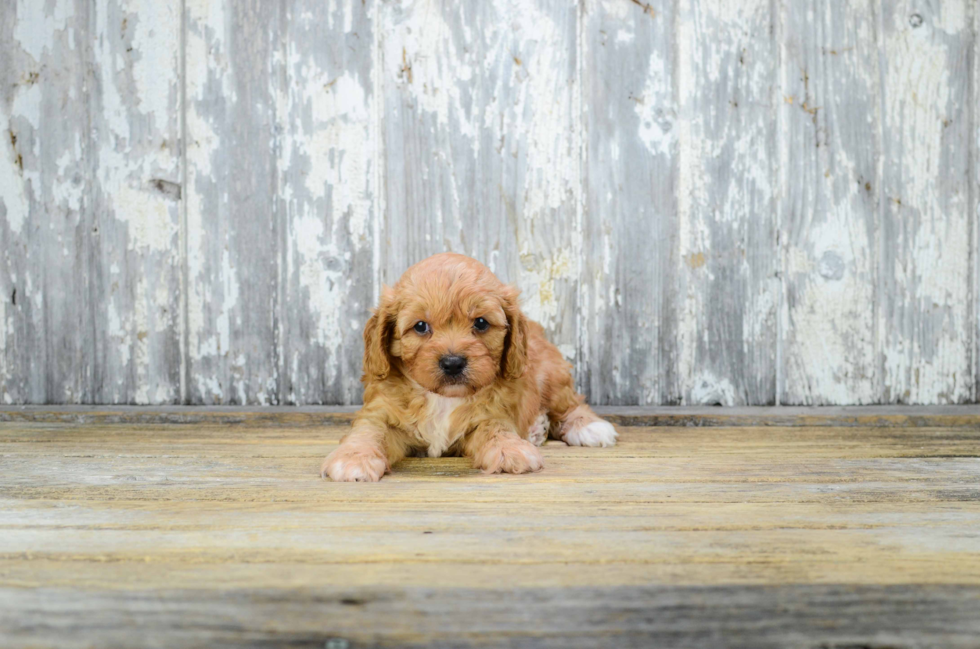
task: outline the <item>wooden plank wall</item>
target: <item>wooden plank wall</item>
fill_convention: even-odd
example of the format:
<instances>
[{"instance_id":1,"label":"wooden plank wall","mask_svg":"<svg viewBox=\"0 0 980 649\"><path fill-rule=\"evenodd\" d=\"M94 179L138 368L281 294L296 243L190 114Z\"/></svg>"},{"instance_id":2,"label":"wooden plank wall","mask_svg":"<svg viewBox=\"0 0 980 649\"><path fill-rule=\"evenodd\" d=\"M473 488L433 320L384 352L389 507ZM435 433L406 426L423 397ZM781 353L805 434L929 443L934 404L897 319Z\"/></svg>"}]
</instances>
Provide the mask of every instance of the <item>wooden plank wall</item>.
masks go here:
<instances>
[{"instance_id":1,"label":"wooden plank wall","mask_svg":"<svg viewBox=\"0 0 980 649\"><path fill-rule=\"evenodd\" d=\"M360 330L380 289L414 261L443 249L471 254L523 289L526 313L541 321L576 368L579 385L594 402L606 404L778 404L960 403L978 400L980 320L980 124L977 98L980 13L971 0L814 0L808 3L719 0L334 0L180 0L11 0L0 7L0 399L5 403L351 404L359 402Z\"/></svg>"}]
</instances>

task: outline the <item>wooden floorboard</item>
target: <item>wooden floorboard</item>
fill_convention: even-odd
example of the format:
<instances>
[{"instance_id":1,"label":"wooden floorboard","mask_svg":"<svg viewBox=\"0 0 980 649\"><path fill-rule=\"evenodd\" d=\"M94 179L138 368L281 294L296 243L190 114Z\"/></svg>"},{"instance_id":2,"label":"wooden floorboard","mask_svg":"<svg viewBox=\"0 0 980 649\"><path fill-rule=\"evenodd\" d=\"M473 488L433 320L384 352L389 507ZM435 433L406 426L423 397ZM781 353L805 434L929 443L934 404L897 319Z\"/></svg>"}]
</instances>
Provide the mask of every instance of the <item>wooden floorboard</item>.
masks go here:
<instances>
[{"instance_id":1,"label":"wooden floorboard","mask_svg":"<svg viewBox=\"0 0 980 649\"><path fill-rule=\"evenodd\" d=\"M901 427L880 412L874 425L853 425L873 416L851 409L842 426L808 418L784 427L745 410L759 425L620 427L621 443L613 449L581 449L550 442L543 448L546 470L530 476L483 476L459 458L405 460L379 484L336 484L318 478L319 462L345 431L346 412L203 412L177 422L166 412L131 410L126 415L70 417L31 408L0 422L0 647L469 646L508 647L980 647L980 427L969 424L970 413L897 414L916 421ZM930 417L955 418L949 427Z\"/></svg>"},{"instance_id":2,"label":"wooden floorboard","mask_svg":"<svg viewBox=\"0 0 980 649\"><path fill-rule=\"evenodd\" d=\"M635 406L608 406L595 408L601 415L619 426L744 426L767 427L915 427L980 428L980 404L967 405L929 406L886 405L882 406L827 406L813 407L791 406L755 407L669 406L665 407ZM232 424L270 427L342 425L351 422L357 406L277 406L255 407L223 406L156 406L151 408L136 406L45 405L41 406L0 406L0 422L33 422L99 424Z\"/></svg>"}]
</instances>

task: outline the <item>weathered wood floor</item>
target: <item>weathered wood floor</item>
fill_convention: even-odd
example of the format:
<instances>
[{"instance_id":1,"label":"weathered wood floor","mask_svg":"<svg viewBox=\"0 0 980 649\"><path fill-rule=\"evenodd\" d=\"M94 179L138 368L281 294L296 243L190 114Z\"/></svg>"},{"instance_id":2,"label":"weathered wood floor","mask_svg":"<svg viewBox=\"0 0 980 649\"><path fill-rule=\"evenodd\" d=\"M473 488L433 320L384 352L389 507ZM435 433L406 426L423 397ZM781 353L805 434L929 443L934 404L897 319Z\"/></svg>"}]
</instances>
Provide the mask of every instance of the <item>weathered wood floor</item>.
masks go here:
<instances>
[{"instance_id":1,"label":"weathered wood floor","mask_svg":"<svg viewBox=\"0 0 980 649\"><path fill-rule=\"evenodd\" d=\"M380 484L335 484L318 479L319 462L343 433L345 416L299 413L171 415L164 425L145 412L80 415L76 412L0 411L0 647L335 647L412 646L594 647L980 647L980 409L925 417L848 419L820 416L775 427L750 412L724 426L621 427L621 444L613 449L570 448L552 441L544 448L547 470L532 476L481 476L460 459L408 459ZM643 423L642 413L623 411L625 422Z\"/></svg>"}]
</instances>

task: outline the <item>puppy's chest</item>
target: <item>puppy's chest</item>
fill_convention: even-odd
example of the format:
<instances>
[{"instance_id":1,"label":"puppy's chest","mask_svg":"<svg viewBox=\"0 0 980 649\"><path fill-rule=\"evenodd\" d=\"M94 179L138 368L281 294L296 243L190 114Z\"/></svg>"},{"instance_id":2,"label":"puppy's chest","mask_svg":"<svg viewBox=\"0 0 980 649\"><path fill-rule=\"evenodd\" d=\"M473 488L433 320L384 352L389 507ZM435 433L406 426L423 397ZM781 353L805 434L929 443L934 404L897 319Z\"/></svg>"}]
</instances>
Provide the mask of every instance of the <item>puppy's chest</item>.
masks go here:
<instances>
[{"instance_id":1,"label":"puppy's chest","mask_svg":"<svg viewBox=\"0 0 980 649\"><path fill-rule=\"evenodd\" d=\"M459 405L463 404L464 398L451 398L429 393L426 398L426 405L418 424L416 435L427 447L427 456L432 457L440 457L463 433L462 427L453 428L451 422L453 413Z\"/></svg>"}]
</instances>

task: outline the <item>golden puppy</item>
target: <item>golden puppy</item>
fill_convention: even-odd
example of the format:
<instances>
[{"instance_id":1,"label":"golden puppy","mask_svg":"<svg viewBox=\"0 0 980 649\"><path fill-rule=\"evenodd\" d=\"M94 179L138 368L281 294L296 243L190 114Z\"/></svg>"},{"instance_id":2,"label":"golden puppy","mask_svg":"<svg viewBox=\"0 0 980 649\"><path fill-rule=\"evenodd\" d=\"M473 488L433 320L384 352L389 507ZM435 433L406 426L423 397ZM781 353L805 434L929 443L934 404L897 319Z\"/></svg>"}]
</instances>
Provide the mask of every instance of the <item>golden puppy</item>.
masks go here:
<instances>
[{"instance_id":1,"label":"golden puppy","mask_svg":"<svg viewBox=\"0 0 980 649\"><path fill-rule=\"evenodd\" d=\"M431 457L462 454L473 459L474 466L488 473L522 473L540 470L544 465L537 447L549 436L578 446L612 446L616 442L617 431L593 412L574 389L571 368L554 345L546 339L542 326L523 317L518 302L519 291L506 285L478 261L458 254L446 253L431 257L409 268L392 289L385 288L380 304L364 328L364 405L355 418L351 431L324 461L321 472L335 481L378 481L400 458L423 453Z\"/></svg>"}]
</instances>

